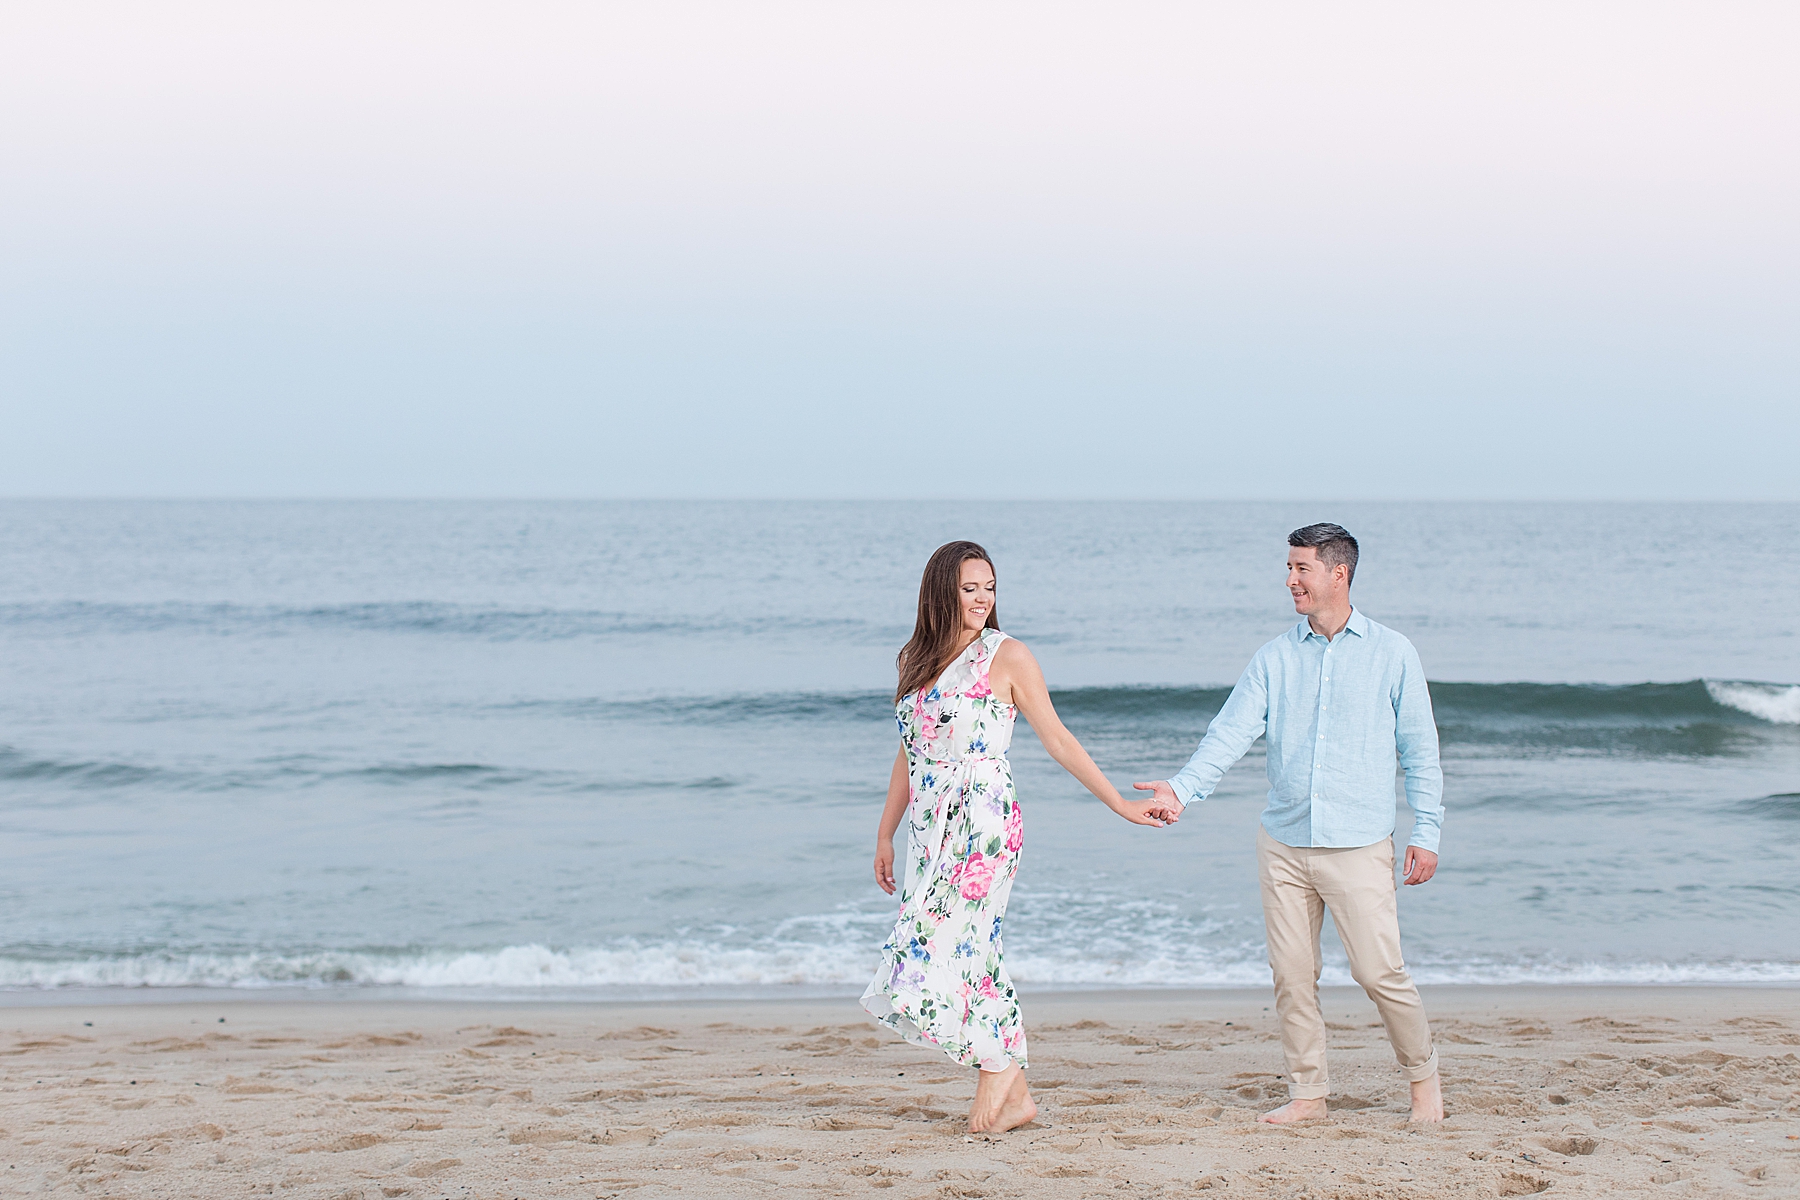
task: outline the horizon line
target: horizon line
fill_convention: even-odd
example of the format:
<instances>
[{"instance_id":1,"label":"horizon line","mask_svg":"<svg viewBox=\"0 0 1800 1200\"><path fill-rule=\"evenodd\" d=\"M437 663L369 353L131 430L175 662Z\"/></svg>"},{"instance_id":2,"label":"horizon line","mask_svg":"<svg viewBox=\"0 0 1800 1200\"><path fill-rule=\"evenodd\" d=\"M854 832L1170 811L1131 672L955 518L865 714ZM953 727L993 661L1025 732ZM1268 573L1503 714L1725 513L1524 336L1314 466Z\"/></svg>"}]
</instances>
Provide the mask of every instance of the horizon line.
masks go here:
<instances>
[{"instance_id":1,"label":"horizon line","mask_svg":"<svg viewBox=\"0 0 1800 1200\"><path fill-rule=\"evenodd\" d=\"M478 494L362 494L352 493L238 494L121 493L115 494L0 494L0 503L512 503L872 504L917 503L918 495L849 496L717 495ZM1328 496L1001 496L970 494L965 498L984 503L1025 504L1342 504L1617 505L1800 505L1800 497L1727 497L1559 496L1511 497L1384 496L1364 497Z\"/></svg>"}]
</instances>

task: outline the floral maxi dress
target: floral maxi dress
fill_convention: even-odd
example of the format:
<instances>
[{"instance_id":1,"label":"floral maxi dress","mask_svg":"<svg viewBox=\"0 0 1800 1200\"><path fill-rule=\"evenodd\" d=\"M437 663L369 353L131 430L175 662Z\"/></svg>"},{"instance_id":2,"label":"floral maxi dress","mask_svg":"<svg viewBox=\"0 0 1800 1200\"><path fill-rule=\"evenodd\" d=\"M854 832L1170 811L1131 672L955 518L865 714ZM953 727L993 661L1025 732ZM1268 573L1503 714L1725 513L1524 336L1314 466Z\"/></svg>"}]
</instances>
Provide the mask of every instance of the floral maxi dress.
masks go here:
<instances>
[{"instance_id":1,"label":"floral maxi dress","mask_svg":"<svg viewBox=\"0 0 1800 1200\"><path fill-rule=\"evenodd\" d=\"M1000 931L1022 844L1022 818L1007 758L1017 708L994 699L988 681L993 655L1007 635L988 629L928 688L902 697L896 709L908 764L910 800L904 825L907 834L899 918L882 953L882 963L861 1000L864 1008L911 1043L939 1048L959 1063L991 1071L1026 1065L1026 1040L1016 993L1004 966Z\"/></svg>"}]
</instances>

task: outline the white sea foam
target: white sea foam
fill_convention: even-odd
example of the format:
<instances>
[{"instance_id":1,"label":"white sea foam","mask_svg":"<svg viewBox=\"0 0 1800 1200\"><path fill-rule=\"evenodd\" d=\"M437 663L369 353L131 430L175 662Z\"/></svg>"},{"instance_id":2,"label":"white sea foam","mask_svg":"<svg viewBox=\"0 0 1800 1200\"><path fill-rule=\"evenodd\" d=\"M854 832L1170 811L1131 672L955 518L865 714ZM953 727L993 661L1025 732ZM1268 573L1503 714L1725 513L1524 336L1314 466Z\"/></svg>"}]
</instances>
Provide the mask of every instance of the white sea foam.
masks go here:
<instances>
[{"instance_id":1,"label":"white sea foam","mask_svg":"<svg viewBox=\"0 0 1800 1200\"><path fill-rule=\"evenodd\" d=\"M672 942L561 950L534 944L459 953L389 954L345 951L295 955L270 954L100 957L59 961L0 957L0 987L165 987L378 986L432 988L531 988L763 986L790 984L848 984L872 973L873 959L854 965L835 947L804 943L750 948Z\"/></svg>"},{"instance_id":2,"label":"white sea foam","mask_svg":"<svg viewBox=\"0 0 1800 1200\"><path fill-rule=\"evenodd\" d=\"M1714 701L1775 724L1800 724L1800 685L1792 685L1710 680L1704 684Z\"/></svg>"},{"instance_id":3,"label":"white sea foam","mask_svg":"<svg viewBox=\"0 0 1800 1200\"><path fill-rule=\"evenodd\" d=\"M732 948L688 941L561 950L539 945L513 946L494 951L406 954L336 952L296 955L146 955L58 960L0 957L0 989L208 987L255 989L277 987L397 987L427 989L563 990L636 988L695 989L793 986L860 988L872 974L876 959L868 947L795 942ZM1690 962L1519 960L1493 958L1417 963L1412 973L1423 984L1712 984L1800 982L1800 961L1734 960ZM1270 972L1260 955L1215 953L1198 947L1190 952L1138 959L1025 951L1008 957L1012 975L1024 987L1111 987L1118 988L1267 986ZM1324 983L1345 986L1352 982L1343 962L1327 962Z\"/></svg>"}]
</instances>

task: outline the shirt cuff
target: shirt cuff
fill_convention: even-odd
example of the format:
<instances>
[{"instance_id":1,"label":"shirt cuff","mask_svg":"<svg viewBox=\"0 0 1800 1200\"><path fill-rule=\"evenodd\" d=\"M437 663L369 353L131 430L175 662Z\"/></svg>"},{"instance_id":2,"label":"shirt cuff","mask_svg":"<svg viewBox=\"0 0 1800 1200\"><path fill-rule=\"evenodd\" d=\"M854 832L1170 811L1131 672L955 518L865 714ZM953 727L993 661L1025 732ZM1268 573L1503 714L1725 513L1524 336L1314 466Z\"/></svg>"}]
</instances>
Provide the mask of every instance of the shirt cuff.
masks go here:
<instances>
[{"instance_id":1,"label":"shirt cuff","mask_svg":"<svg viewBox=\"0 0 1800 1200\"><path fill-rule=\"evenodd\" d=\"M1193 802L1196 794L1176 779L1166 780L1183 809Z\"/></svg>"}]
</instances>

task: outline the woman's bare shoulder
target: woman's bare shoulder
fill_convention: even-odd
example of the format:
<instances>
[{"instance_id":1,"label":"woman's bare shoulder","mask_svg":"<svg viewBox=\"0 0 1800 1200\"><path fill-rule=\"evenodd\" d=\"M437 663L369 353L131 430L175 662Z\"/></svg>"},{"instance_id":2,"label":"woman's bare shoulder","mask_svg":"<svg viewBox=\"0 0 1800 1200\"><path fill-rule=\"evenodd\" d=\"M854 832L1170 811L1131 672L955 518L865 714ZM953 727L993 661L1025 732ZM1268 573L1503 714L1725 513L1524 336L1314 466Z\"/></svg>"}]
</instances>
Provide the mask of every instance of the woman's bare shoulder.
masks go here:
<instances>
[{"instance_id":1,"label":"woman's bare shoulder","mask_svg":"<svg viewBox=\"0 0 1800 1200\"><path fill-rule=\"evenodd\" d=\"M1001 643L994 653L993 664L1008 670L1035 663L1035 657L1025 643L1009 634Z\"/></svg>"},{"instance_id":2,"label":"woman's bare shoulder","mask_svg":"<svg viewBox=\"0 0 1800 1200\"><path fill-rule=\"evenodd\" d=\"M996 663L1003 658L1031 658L1031 648L1009 633L994 652L994 659Z\"/></svg>"}]
</instances>

